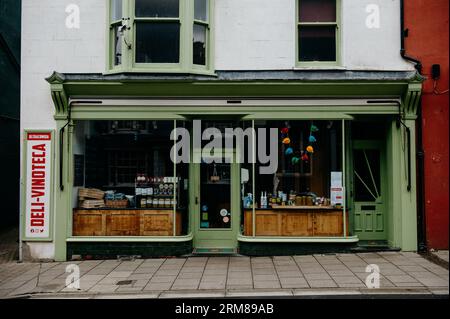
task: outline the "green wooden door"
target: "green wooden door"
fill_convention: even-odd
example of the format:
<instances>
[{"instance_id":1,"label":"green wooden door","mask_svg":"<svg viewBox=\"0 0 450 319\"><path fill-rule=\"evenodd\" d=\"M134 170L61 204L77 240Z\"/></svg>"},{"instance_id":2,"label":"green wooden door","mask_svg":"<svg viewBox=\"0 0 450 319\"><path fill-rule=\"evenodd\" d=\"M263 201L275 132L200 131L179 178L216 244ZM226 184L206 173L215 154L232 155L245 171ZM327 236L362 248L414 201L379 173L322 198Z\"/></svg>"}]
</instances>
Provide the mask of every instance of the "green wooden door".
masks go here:
<instances>
[{"instance_id":1,"label":"green wooden door","mask_svg":"<svg viewBox=\"0 0 450 319\"><path fill-rule=\"evenodd\" d=\"M386 217L386 165L383 141L353 141L353 147L352 176L352 184L353 212L354 210L353 223L354 233L358 236L360 240L387 240Z\"/></svg>"},{"instance_id":2,"label":"green wooden door","mask_svg":"<svg viewBox=\"0 0 450 319\"><path fill-rule=\"evenodd\" d=\"M193 182L193 190L191 193L191 227L194 237L193 241L195 252L200 253L232 253L236 252L237 244L237 237L240 223L239 186L239 164L235 163L210 163L204 161L198 164L191 164L192 168L191 171ZM235 152L230 155L235 157Z\"/></svg>"}]
</instances>

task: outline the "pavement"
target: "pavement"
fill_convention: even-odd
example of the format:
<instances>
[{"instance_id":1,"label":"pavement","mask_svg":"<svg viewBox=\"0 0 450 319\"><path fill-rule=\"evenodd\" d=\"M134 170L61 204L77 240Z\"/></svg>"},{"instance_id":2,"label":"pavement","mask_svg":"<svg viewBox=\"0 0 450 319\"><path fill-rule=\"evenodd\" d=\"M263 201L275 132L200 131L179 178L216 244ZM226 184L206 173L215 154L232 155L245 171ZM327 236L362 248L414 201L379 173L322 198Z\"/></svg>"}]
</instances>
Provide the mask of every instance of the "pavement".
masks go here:
<instances>
[{"instance_id":1,"label":"pavement","mask_svg":"<svg viewBox=\"0 0 450 319\"><path fill-rule=\"evenodd\" d=\"M17 243L19 236L19 229L16 227L0 231L0 264L4 263L11 262L18 259L18 243Z\"/></svg>"},{"instance_id":2,"label":"pavement","mask_svg":"<svg viewBox=\"0 0 450 319\"><path fill-rule=\"evenodd\" d=\"M369 253L293 256L267 257L197 257L125 260L91 260L68 262L36 263L21 263L11 262L0 264L0 298L216 298L227 297L231 298L246 297L262 298L267 297L293 298L313 296L346 296L350 297L384 295L419 296L435 296L449 298L449 271L416 253L404 252L379 252ZM370 264L379 267L380 287L371 289L365 284L370 272L366 272L366 267ZM70 286L70 279L66 285L67 277L75 275L79 269L79 288Z\"/></svg>"}]
</instances>

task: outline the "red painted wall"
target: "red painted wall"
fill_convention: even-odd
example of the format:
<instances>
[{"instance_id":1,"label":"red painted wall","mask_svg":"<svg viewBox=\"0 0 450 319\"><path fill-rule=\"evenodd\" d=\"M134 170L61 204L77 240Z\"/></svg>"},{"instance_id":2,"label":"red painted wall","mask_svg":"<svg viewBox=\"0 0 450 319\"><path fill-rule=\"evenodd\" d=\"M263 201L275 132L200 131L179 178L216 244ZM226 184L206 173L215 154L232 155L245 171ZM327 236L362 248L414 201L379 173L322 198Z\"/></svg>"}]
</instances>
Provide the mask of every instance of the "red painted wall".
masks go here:
<instances>
[{"instance_id":1,"label":"red painted wall","mask_svg":"<svg viewBox=\"0 0 450 319\"><path fill-rule=\"evenodd\" d=\"M437 89L442 92L448 90L449 86L449 0L405 0L405 28L409 28L409 35L405 40L406 54L422 61L423 67L422 73L427 79L424 83L424 89L422 101L422 114L423 142L425 157L425 195L426 233L427 245L429 249L448 249L449 243L449 115L449 93L439 95L433 92L433 81L431 77L431 65L436 64L441 64L441 76L437 83Z\"/></svg>"}]
</instances>

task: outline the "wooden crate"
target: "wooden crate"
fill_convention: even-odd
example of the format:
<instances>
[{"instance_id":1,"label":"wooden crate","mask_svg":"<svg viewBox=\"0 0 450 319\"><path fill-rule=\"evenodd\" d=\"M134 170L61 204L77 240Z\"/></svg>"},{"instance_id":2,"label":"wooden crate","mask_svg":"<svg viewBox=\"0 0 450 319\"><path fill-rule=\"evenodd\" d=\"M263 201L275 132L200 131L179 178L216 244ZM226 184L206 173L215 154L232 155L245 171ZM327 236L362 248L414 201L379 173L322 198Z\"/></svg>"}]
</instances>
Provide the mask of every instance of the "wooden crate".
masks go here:
<instances>
[{"instance_id":1,"label":"wooden crate","mask_svg":"<svg viewBox=\"0 0 450 319\"><path fill-rule=\"evenodd\" d=\"M102 190L90 188L79 188L78 193L78 195L79 199L83 200L84 199L98 199L100 200L104 198L105 192L102 191Z\"/></svg>"},{"instance_id":2,"label":"wooden crate","mask_svg":"<svg viewBox=\"0 0 450 319\"><path fill-rule=\"evenodd\" d=\"M73 219L73 236L106 236L106 214L101 210L74 210Z\"/></svg>"},{"instance_id":3,"label":"wooden crate","mask_svg":"<svg viewBox=\"0 0 450 319\"><path fill-rule=\"evenodd\" d=\"M126 199L122 200L105 200L105 207L110 208L126 208L128 205L128 200Z\"/></svg>"},{"instance_id":4,"label":"wooden crate","mask_svg":"<svg viewBox=\"0 0 450 319\"><path fill-rule=\"evenodd\" d=\"M93 208L103 208L105 207L105 203L104 200L83 200L79 201L79 208L88 208L86 209Z\"/></svg>"}]
</instances>

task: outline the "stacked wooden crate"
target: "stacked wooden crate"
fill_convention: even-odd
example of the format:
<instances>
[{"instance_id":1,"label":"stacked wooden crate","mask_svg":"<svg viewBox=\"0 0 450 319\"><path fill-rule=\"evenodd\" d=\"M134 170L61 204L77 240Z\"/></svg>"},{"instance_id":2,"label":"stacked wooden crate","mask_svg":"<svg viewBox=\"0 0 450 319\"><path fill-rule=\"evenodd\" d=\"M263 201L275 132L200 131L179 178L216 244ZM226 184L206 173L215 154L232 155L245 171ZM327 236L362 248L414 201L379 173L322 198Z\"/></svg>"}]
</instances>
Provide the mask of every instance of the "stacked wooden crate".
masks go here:
<instances>
[{"instance_id":1,"label":"stacked wooden crate","mask_svg":"<svg viewBox=\"0 0 450 319\"><path fill-rule=\"evenodd\" d=\"M104 192L98 189L88 188L80 188L78 192L79 207L82 208L104 208L105 206L104 196L105 194Z\"/></svg>"}]
</instances>

